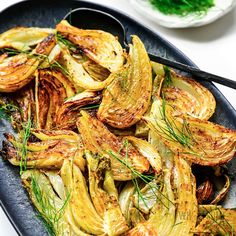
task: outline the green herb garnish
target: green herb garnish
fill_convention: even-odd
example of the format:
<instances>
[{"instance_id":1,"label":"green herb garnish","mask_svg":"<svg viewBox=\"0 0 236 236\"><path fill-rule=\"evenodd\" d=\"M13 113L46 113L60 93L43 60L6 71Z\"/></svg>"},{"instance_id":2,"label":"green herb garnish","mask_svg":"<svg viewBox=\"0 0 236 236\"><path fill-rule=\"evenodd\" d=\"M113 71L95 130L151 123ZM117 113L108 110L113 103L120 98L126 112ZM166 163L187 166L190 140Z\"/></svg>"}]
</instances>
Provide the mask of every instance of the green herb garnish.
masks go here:
<instances>
[{"instance_id":1,"label":"green herb garnish","mask_svg":"<svg viewBox=\"0 0 236 236\"><path fill-rule=\"evenodd\" d=\"M26 125L22 125L23 127L22 142L22 146L20 151L21 151L20 168L20 175L22 175L25 170L26 172L27 168L27 156L28 152L27 147L27 143L30 136L30 131L32 124L31 119L29 118L27 123Z\"/></svg>"},{"instance_id":2,"label":"green herb garnish","mask_svg":"<svg viewBox=\"0 0 236 236\"><path fill-rule=\"evenodd\" d=\"M196 13L200 15L205 14L209 9L210 8L214 6L214 0L149 0L152 5L161 12L166 15L174 15L185 16L194 13Z\"/></svg>"},{"instance_id":3,"label":"green herb garnish","mask_svg":"<svg viewBox=\"0 0 236 236\"><path fill-rule=\"evenodd\" d=\"M70 51L74 52L78 50L78 46L67 39L62 35L61 34L57 32L56 35L57 42L59 42L65 45Z\"/></svg>"},{"instance_id":4,"label":"green herb garnish","mask_svg":"<svg viewBox=\"0 0 236 236\"><path fill-rule=\"evenodd\" d=\"M182 127L178 127L178 126L174 118L169 118L166 113L166 102L164 98L163 100L162 106L159 110L161 116L161 120L164 124L164 126L160 125L157 117L156 119L156 123L155 123L160 130L159 133L161 133L167 139L171 141L175 141L179 143L184 147L188 147L191 151L192 146L195 142L194 138L190 129L189 128L189 123L185 120L187 119L183 119Z\"/></svg>"},{"instance_id":5,"label":"green herb garnish","mask_svg":"<svg viewBox=\"0 0 236 236\"><path fill-rule=\"evenodd\" d=\"M124 140L123 145L123 146L125 149L125 158L123 159L120 158L120 153L116 153L111 150L107 151L108 154L112 157L119 161L121 163L127 168L131 171L133 178L132 176L132 181L134 185L136 191L138 195L138 200L139 198L142 202L143 200L144 205L147 206L147 201L146 203L147 198L143 195L139 186L139 184L138 179L147 185L151 188L151 190L158 201L162 203L167 209L169 208L162 200L161 198L164 198L168 200L168 202L169 202L174 205L174 203L163 194L161 190L160 191L161 185L155 184L154 185L152 181L156 178L155 177L154 175L149 175L145 174L145 175L141 173L132 167L128 162L128 147L129 143L128 140ZM157 195L155 191L159 192L158 193L158 195ZM157 196L160 194L161 197ZM118 151L120 152L122 148Z\"/></svg>"},{"instance_id":6,"label":"green herb garnish","mask_svg":"<svg viewBox=\"0 0 236 236\"><path fill-rule=\"evenodd\" d=\"M66 207L70 199L70 194L67 194L66 198L62 205L58 210L58 208L55 201L52 201L48 195L44 192L37 179L33 174L31 177L31 182L32 192L40 208L40 211L38 215L39 218L44 220L44 224L47 230L50 235L55 236L59 230L60 225L60 222L59 222L63 215Z\"/></svg>"},{"instance_id":7,"label":"green herb garnish","mask_svg":"<svg viewBox=\"0 0 236 236\"><path fill-rule=\"evenodd\" d=\"M10 48L5 48L4 51L8 53L6 54L13 56L21 54L25 54L30 58L35 58L41 61L46 61L48 63L48 67L51 69L58 69L64 74L67 76L69 75L69 73L66 67L65 67L57 61L50 61L48 56L43 54L34 53L30 51L19 50ZM38 68L40 69L44 69L39 64Z\"/></svg>"},{"instance_id":8,"label":"green herb garnish","mask_svg":"<svg viewBox=\"0 0 236 236\"><path fill-rule=\"evenodd\" d=\"M88 105L81 108L82 110L86 110L99 108L100 104L95 104L97 105Z\"/></svg>"}]
</instances>

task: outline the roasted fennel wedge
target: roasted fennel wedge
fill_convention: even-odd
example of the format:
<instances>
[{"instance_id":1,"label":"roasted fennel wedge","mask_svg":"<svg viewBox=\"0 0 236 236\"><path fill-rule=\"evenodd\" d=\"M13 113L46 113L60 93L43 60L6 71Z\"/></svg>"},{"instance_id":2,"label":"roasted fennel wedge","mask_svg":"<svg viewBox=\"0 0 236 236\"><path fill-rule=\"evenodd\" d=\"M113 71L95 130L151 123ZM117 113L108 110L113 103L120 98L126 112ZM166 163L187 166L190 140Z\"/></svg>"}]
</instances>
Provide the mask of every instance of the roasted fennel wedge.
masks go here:
<instances>
[{"instance_id":1,"label":"roasted fennel wedge","mask_svg":"<svg viewBox=\"0 0 236 236\"><path fill-rule=\"evenodd\" d=\"M64 187L63 183L60 176L56 174L52 174L49 172L43 172L36 170L27 170L21 177L22 181L25 187L29 193L31 199L34 204L39 212L40 216L44 219L46 228L51 235L73 235L73 232L70 226L65 217L65 210L67 207L70 197L70 193L66 193ZM57 183L58 187L54 188L52 183L49 177L52 176L57 176ZM58 193L59 187L64 195Z\"/></svg>"},{"instance_id":2,"label":"roasted fennel wedge","mask_svg":"<svg viewBox=\"0 0 236 236\"><path fill-rule=\"evenodd\" d=\"M63 129L71 129L76 128L76 123L78 118L78 114L83 108L88 110L91 108L95 108L99 106L98 104L101 100L101 96L96 92L85 91L75 95L65 100L58 110L56 116L56 123L58 128Z\"/></svg>"},{"instance_id":3,"label":"roasted fennel wedge","mask_svg":"<svg viewBox=\"0 0 236 236\"><path fill-rule=\"evenodd\" d=\"M152 78L150 61L145 48L142 42L137 36L133 36L132 41L133 45L130 45L130 51L127 60L127 62L122 69L116 72L111 74L110 77L113 77L113 81L105 90L103 96L102 102L97 114L99 119L103 122L107 123L114 127L123 129L131 126L141 119L142 115L147 111L150 101L151 97L152 83Z\"/></svg>"},{"instance_id":4,"label":"roasted fennel wedge","mask_svg":"<svg viewBox=\"0 0 236 236\"><path fill-rule=\"evenodd\" d=\"M29 83L34 77L34 73L37 69L40 63L44 61L47 56L55 45L55 39L54 35L50 35L37 45L37 46L32 52L28 54L24 52L17 55L7 58L0 63L0 92L14 92L20 89Z\"/></svg>"},{"instance_id":5,"label":"roasted fennel wedge","mask_svg":"<svg viewBox=\"0 0 236 236\"><path fill-rule=\"evenodd\" d=\"M84 63L80 62L77 60L71 55L70 56L70 51L64 47L62 47L62 57L63 63L67 69L69 76L69 78L74 85L77 91L80 92L84 90L98 91L103 89L110 84L114 77L110 76L105 77L103 81L98 81L93 78L86 70L84 67ZM87 66L87 70L90 68L88 64Z\"/></svg>"},{"instance_id":6,"label":"roasted fennel wedge","mask_svg":"<svg viewBox=\"0 0 236 236\"><path fill-rule=\"evenodd\" d=\"M90 193L89 193L84 176L78 167L69 161L65 161L63 167L62 165L61 173L63 181L68 192L70 192L71 196L68 206L70 212L78 228L89 235L118 235L126 231L128 227L119 207L117 198L113 192L114 184L111 176L110 184L106 184L109 173L109 163L108 165L101 160L96 159L91 155L88 152L86 156L88 162L89 172L89 187ZM99 186L104 177L103 188Z\"/></svg>"},{"instance_id":7,"label":"roasted fennel wedge","mask_svg":"<svg viewBox=\"0 0 236 236\"><path fill-rule=\"evenodd\" d=\"M83 147L80 136L76 133L63 131L59 131L51 133L46 132L46 134L43 130L37 131L36 129L33 133L39 138L43 136L43 140L36 142L30 142L24 143L24 137L20 137L16 138L9 134L5 136L8 139L9 143L4 142L3 147L2 154L9 160L11 164L19 166L27 165L24 167L40 169L38 168L51 169L59 169L62 165L65 159L73 159L74 163L78 165L83 171L85 166L85 161L83 157Z\"/></svg>"},{"instance_id":8,"label":"roasted fennel wedge","mask_svg":"<svg viewBox=\"0 0 236 236\"><path fill-rule=\"evenodd\" d=\"M64 74L58 71L53 71L46 69L42 70L38 70L36 74L35 83L35 100L36 122L36 127L40 129L52 129L60 125L57 118L57 114L59 110L63 105L66 98L76 95L75 94L75 89L73 85L67 78Z\"/></svg>"},{"instance_id":9,"label":"roasted fennel wedge","mask_svg":"<svg viewBox=\"0 0 236 236\"><path fill-rule=\"evenodd\" d=\"M87 56L100 65L106 68L112 72L120 69L123 64L124 59L123 54L123 50L117 38L109 33L99 30L89 30L79 29L70 25L67 21L63 20L56 26L56 30L64 37L69 40L87 55Z\"/></svg>"},{"instance_id":10,"label":"roasted fennel wedge","mask_svg":"<svg viewBox=\"0 0 236 236\"><path fill-rule=\"evenodd\" d=\"M160 138L173 152L182 154L181 155L185 158L196 164L212 166L226 163L234 157L236 141L236 132L225 128L219 125L214 124L208 121L204 121L199 119L180 115L170 106L163 100L156 98L152 105L151 113L149 117L145 117L147 124L152 131L157 134Z\"/></svg>"},{"instance_id":11,"label":"roasted fennel wedge","mask_svg":"<svg viewBox=\"0 0 236 236\"><path fill-rule=\"evenodd\" d=\"M16 27L6 31L0 35L0 48L12 48L20 50L26 51L31 49L31 47L36 45L46 38L49 34L51 34L55 33L55 29L46 28L30 27Z\"/></svg>"},{"instance_id":12,"label":"roasted fennel wedge","mask_svg":"<svg viewBox=\"0 0 236 236\"><path fill-rule=\"evenodd\" d=\"M195 118L198 118L202 120L208 120L212 116L214 112L216 107L216 103L214 97L210 91L203 86L198 82L190 78L179 75L175 72L169 68L158 63L152 62L152 67L156 77L159 77L160 85L156 88L156 94L154 95L165 97L166 103L182 114L186 114ZM160 93L157 93L158 89Z\"/></svg>"},{"instance_id":13,"label":"roasted fennel wedge","mask_svg":"<svg viewBox=\"0 0 236 236\"><path fill-rule=\"evenodd\" d=\"M91 151L95 154L98 153L102 155L107 155L111 160L111 167L114 178L116 180L124 181L132 178L132 173L129 168L125 167L122 163L122 161L126 161L136 170L140 172L145 172L149 170L149 163L146 158L135 149L131 144L124 140L121 140L112 133L105 127L103 123L95 118L91 117L87 112L81 110L81 116L78 120L77 125L83 141L85 148ZM107 142L103 142L104 139Z\"/></svg>"},{"instance_id":14,"label":"roasted fennel wedge","mask_svg":"<svg viewBox=\"0 0 236 236\"><path fill-rule=\"evenodd\" d=\"M210 236L217 235L235 235L236 223L236 212L235 210L231 210L223 209L219 207L209 211L207 208L203 207L204 208L207 214L197 226L194 230L195 234L200 236L207 235L212 235Z\"/></svg>"}]
</instances>

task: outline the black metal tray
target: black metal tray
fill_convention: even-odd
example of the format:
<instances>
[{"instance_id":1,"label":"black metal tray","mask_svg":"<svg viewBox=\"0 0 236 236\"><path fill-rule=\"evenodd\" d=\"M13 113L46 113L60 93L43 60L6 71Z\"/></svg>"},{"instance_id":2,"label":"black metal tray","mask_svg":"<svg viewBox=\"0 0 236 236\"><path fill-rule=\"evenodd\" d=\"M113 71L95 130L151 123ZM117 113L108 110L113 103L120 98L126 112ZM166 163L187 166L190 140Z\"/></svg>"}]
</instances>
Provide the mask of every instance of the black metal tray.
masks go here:
<instances>
[{"instance_id":1,"label":"black metal tray","mask_svg":"<svg viewBox=\"0 0 236 236\"><path fill-rule=\"evenodd\" d=\"M5 10L0 13L0 33L12 27L21 26L54 27L64 16L67 12L75 8L82 7L87 7L97 9L111 14L118 18L124 25L128 35L137 34L143 41L147 49L150 53L162 55L180 62L195 66L192 62L176 48L164 39L122 13L116 11L97 4L82 1L68 0L42 0L38 1L27 1L16 4ZM10 165L7 161L3 161L0 157L0 203L8 217L18 233L25 236L37 236L48 235L41 220L37 219L37 213L28 198L27 192L22 187L19 175L19 169ZM201 81L215 96L217 103L217 108L212 120L229 128L236 129L236 112L226 99L212 83ZM236 159L228 164L229 170L231 174L232 184L231 190L225 203L225 207L236 207L236 182L234 178L236 175ZM3 133L9 129L2 120L0 123L0 143L3 139Z\"/></svg>"}]
</instances>

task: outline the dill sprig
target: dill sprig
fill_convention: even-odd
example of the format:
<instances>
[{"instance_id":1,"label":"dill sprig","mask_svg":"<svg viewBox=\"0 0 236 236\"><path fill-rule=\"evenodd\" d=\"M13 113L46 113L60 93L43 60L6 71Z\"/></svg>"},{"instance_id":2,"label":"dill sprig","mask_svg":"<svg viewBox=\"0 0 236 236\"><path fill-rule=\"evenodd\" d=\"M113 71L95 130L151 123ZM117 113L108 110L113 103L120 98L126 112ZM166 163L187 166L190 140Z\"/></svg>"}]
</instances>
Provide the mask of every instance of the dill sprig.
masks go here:
<instances>
[{"instance_id":1,"label":"dill sprig","mask_svg":"<svg viewBox=\"0 0 236 236\"><path fill-rule=\"evenodd\" d=\"M161 12L166 15L174 15L185 16L191 14L203 15L206 14L209 9L210 8L214 6L214 0L149 0L152 5Z\"/></svg>"},{"instance_id":2,"label":"dill sprig","mask_svg":"<svg viewBox=\"0 0 236 236\"><path fill-rule=\"evenodd\" d=\"M163 194L160 190L158 185L153 186L155 185L150 184L155 178L155 176L151 175L145 175L141 173L132 167L128 162L128 147L129 143L128 140L124 140L123 145L123 147L120 148L119 152L123 149L121 148L125 147L126 151L125 155L125 159L121 159L119 156L119 154L120 153L116 154L111 150L108 150L107 152L110 156L114 158L124 165L124 166L130 170L133 176L132 181L135 187L135 191L136 190L139 197L143 202L146 207L147 205L146 201L147 199L143 195L139 186L139 184L137 178L138 178L151 188L151 189L157 200L161 202L167 209L169 208L161 199L156 193L155 191L156 191L164 198L168 200L168 202L169 202L174 205L174 203Z\"/></svg>"},{"instance_id":3,"label":"dill sprig","mask_svg":"<svg viewBox=\"0 0 236 236\"><path fill-rule=\"evenodd\" d=\"M137 178L135 177L138 177L134 175L132 179L132 182L138 195L138 207L139 205L139 201L140 201L139 199L141 198L141 201L144 203L145 207L149 208L148 207L148 206L144 197L139 186L139 184ZM119 154L121 151L124 146L125 148L125 162L128 163L128 154L129 142L126 138L123 142L123 147L121 147L119 150ZM147 176L143 175L145 179L146 181L146 177ZM149 182L149 176L147 182L149 183L151 180Z\"/></svg>"},{"instance_id":4,"label":"dill sprig","mask_svg":"<svg viewBox=\"0 0 236 236\"><path fill-rule=\"evenodd\" d=\"M27 166L27 156L28 152L27 147L27 143L30 136L30 130L32 125L32 121L31 120L29 116L27 124L25 126L23 123L22 127L23 125L22 143L21 150L20 149L21 154L20 163L20 175L22 175L25 170L26 172Z\"/></svg>"},{"instance_id":5,"label":"dill sprig","mask_svg":"<svg viewBox=\"0 0 236 236\"><path fill-rule=\"evenodd\" d=\"M136 179L138 178L144 182L145 184L150 185L150 183L154 178L154 176L152 175L145 175L136 170L132 167L124 160L123 160L111 150L109 150L108 153L110 156L114 158L120 162L127 168L130 170L133 176L132 181L134 185L137 192L142 194L140 188ZM158 193L168 200L170 203L174 205L174 203L163 194L158 187L159 186L152 186L151 188L153 192L153 193L158 200L159 201L168 209L168 206L165 205L160 198L156 194L154 191L154 189L158 191ZM143 195L139 195L142 200L142 201L146 201L145 200L143 196ZM144 203L145 205L147 204L145 203Z\"/></svg>"},{"instance_id":6,"label":"dill sprig","mask_svg":"<svg viewBox=\"0 0 236 236\"><path fill-rule=\"evenodd\" d=\"M21 54L25 54L30 58L35 58L39 60L45 61L47 62L50 69L57 69L61 70L62 73L68 76L69 74L69 73L66 67L65 67L57 61L54 61L50 62L49 57L46 55L42 54L34 53L30 51L27 51L15 49L9 48L5 48L4 50L6 51L8 55L12 55L12 56ZM38 68L41 69L40 65L39 64Z\"/></svg>"},{"instance_id":7,"label":"dill sprig","mask_svg":"<svg viewBox=\"0 0 236 236\"><path fill-rule=\"evenodd\" d=\"M81 106L81 110L86 110L99 108L100 104L95 104L97 105L90 105L82 107Z\"/></svg>"},{"instance_id":8,"label":"dill sprig","mask_svg":"<svg viewBox=\"0 0 236 236\"><path fill-rule=\"evenodd\" d=\"M21 54L28 54L26 55L31 54L31 51L27 50L22 50L11 48L4 48L4 50L7 54L7 55L11 56L15 56ZM39 55L41 55L40 53Z\"/></svg>"},{"instance_id":9,"label":"dill sprig","mask_svg":"<svg viewBox=\"0 0 236 236\"><path fill-rule=\"evenodd\" d=\"M77 45L73 43L67 39L62 35L58 32L56 32L56 38L57 42L59 42L66 46L70 51L75 52L79 49L78 48Z\"/></svg>"},{"instance_id":10,"label":"dill sprig","mask_svg":"<svg viewBox=\"0 0 236 236\"><path fill-rule=\"evenodd\" d=\"M9 104L4 104L0 106L0 119L2 119L11 120L12 118L12 113L13 113L20 110L19 107L16 106L12 104L8 103Z\"/></svg>"},{"instance_id":11,"label":"dill sprig","mask_svg":"<svg viewBox=\"0 0 236 236\"><path fill-rule=\"evenodd\" d=\"M214 224L218 225L219 229L221 229L224 233L224 235L234 235L235 231L235 229L233 227L227 220L219 207L216 207L216 209L212 211L209 211L205 206L204 208L207 213L207 215L212 221L212 223L206 227L210 229L213 224ZM219 211L220 217L220 222L218 222L218 218L217 220L212 213L214 211ZM223 224L222 226L222 223L226 223L226 225L228 225L230 230L232 231L230 232L228 231L228 227L227 229ZM198 232L192 232L195 233L200 233ZM204 233L206 232L201 232Z\"/></svg>"},{"instance_id":12,"label":"dill sprig","mask_svg":"<svg viewBox=\"0 0 236 236\"><path fill-rule=\"evenodd\" d=\"M159 132L160 134L165 136L165 138L171 141L175 141L181 144L181 145L190 149L195 141L192 134L191 130L189 129L189 125L186 119L183 118L183 120L182 127L178 127L178 126L174 118L168 118L167 114L166 113L166 102L164 98L162 102L162 106L159 110L161 117L161 121L158 119L154 119L156 120L155 124L156 124L160 131ZM164 126L158 123L163 121L164 125Z\"/></svg>"},{"instance_id":13,"label":"dill sprig","mask_svg":"<svg viewBox=\"0 0 236 236\"><path fill-rule=\"evenodd\" d=\"M31 178L31 184L32 192L36 200L40 207L40 210L38 216L41 219L43 219L43 222L49 234L53 236L57 235L58 230L60 221L64 213L64 211L70 199L70 194L68 193L65 200L63 204L59 210L57 209L54 201L52 202L50 201L49 196L46 195L43 191L34 175L32 175Z\"/></svg>"}]
</instances>

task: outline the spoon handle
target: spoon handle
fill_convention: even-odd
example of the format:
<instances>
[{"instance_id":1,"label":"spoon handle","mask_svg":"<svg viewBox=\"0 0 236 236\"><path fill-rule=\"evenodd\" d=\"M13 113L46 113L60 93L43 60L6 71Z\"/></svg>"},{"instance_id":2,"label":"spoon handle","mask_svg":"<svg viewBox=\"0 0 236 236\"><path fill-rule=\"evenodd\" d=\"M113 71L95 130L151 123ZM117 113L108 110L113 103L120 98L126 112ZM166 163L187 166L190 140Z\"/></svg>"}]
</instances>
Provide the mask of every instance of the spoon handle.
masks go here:
<instances>
[{"instance_id":1,"label":"spoon handle","mask_svg":"<svg viewBox=\"0 0 236 236\"><path fill-rule=\"evenodd\" d=\"M150 59L153 61L160 63L164 65L190 73L190 74L200 78L208 81L212 81L226 86L231 88L236 89L236 81L231 80L223 77L206 72L191 66L186 65L178 62L174 61L161 57L155 55L149 54Z\"/></svg>"}]
</instances>

